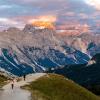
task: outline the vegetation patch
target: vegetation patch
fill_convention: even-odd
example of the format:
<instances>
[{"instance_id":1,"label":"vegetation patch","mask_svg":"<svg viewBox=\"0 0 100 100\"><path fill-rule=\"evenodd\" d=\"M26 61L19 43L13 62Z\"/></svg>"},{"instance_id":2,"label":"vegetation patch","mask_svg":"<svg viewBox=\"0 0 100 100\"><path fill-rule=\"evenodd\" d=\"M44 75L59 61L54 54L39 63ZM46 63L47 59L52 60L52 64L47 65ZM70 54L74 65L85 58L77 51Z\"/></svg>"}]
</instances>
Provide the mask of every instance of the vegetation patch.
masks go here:
<instances>
[{"instance_id":1,"label":"vegetation patch","mask_svg":"<svg viewBox=\"0 0 100 100\"><path fill-rule=\"evenodd\" d=\"M31 90L32 94L32 100L100 100L99 97L98 97L84 88L78 85L72 81L71 81L64 77L59 75L51 74L47 74L49 75L46 75L40 78L34 82L33 82L29 85L28 85L24 87L30 90Z\"/></svg>"},{"instance_id":2,"label":"vegetation patch","mask_svg":"<svg viewBox=\"0 0 100 100\"><path fill-rule=\"evenodd\" d=\"M6 77L2 75L0 75L0 88L7 83L7 77Z\"/></svg>"}]
</instances>

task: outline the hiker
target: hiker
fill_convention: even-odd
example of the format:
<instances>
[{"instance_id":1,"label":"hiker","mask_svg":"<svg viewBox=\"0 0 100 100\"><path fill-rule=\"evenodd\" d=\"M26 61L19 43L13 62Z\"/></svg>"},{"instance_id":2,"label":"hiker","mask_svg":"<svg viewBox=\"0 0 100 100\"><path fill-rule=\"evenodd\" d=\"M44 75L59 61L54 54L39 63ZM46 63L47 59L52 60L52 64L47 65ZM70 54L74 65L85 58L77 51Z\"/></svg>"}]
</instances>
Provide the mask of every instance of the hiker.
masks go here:
<instances>
[{"instance_id":1,"label":"hiker","mask_svg":"<svg viewBox=\"0 0 100 100\"><path fill-rule=\"evenodd\" d=\"M11 85L12 91L14 87L14 79L12 79Z\"/></svg>"},{"instance_id":2,"label":"hiker","mask_svg":"<svg viewBox=\"0 0 100 100\"><path fill-rule=\"evenodd\" d=\"M23 76L25 82L26 79L26 75Z\"/></svg>"}]
</instances>

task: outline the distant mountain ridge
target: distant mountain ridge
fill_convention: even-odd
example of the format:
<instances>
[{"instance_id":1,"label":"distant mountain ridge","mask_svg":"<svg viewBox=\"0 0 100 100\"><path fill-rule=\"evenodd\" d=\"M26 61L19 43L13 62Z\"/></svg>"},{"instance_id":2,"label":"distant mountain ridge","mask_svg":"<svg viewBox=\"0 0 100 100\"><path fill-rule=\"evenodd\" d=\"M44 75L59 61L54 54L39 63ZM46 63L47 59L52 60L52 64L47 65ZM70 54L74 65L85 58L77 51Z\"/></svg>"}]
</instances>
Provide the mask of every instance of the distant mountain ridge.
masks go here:
<instances>
[{"instance_id":1,"label":"distant mountain ridge","mask_svg":"<svg viewBox=\"0 0 100 100\"><path fill-rule=\"evenodd\" d=\"M0 32L0 67L5 70L15 75L21 76L20 75L31 73L34 72L43 72L49 68L56 67L65 66L63 65L82 64L87 64L90 59L90 57L98 52L100 52L99 50L100 47L99 42L95 42L97 41L92 35L88 34L89 35L72 36L64 37L57 35L56 30L54 30L46 28L40 29L42 28L36 28L35 26L31 25L26 25L24 29L22 30L20 30L16 28L11 28L6 31L2 32ZM91 46L91 42L93 41L94 45ZM90 39L89 41L88 39L89 37ZM94 42L93 40L94 38ZM92 48L92 52L91 50Z\"/></svg>"}]
</instances>

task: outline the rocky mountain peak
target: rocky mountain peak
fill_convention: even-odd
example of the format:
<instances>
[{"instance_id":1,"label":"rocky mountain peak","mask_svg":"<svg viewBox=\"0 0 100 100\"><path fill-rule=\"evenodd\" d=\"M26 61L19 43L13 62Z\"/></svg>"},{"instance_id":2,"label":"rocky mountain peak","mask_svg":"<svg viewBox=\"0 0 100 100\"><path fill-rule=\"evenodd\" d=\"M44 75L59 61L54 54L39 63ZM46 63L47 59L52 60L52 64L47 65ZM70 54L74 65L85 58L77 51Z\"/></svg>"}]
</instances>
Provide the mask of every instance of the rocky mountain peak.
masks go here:
<instances>
[{"instance_id":1,"label":"rocky mountain peak","mask_svg":"<svg viewBox=\"0 0 100 100\"><path fill-rule=\"evenodd\" d=\"M35 28L36 27L32 27L34 26L30 24L26 24L23 30L25 32L34 32Z\"/></svg>"}]
</instances>

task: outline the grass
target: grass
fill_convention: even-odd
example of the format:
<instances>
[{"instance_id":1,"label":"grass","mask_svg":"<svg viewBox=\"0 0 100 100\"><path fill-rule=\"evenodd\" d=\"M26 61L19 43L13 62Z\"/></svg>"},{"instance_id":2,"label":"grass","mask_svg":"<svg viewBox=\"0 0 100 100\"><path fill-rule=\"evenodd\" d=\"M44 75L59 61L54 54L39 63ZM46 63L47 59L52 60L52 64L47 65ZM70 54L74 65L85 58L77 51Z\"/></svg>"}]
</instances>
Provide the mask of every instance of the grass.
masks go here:
<instances>
[{"instance_id":1,"label":"grass","mask_svg":"<svg viewBox=\"0 0 100 100\"><path fill-rule=\"evenodd\" d=\"M72 81L69 80L62 76L53 74L49 74L47 75L46 75L40 78L34 82L33 82L29 85L28 85L23 88L26 88L30 90L31 90L32 94L32 100L100 100L99 97L98 97L90 92L84 88L78 85Z\"/></svg>"},{"instance_id":2,"label":"grass","mask_svg":"<svg viewBox=\"0 0 100 100\"><path fill-rule=\"evenodd\" d=\"M0 76L0 88L4 85L6 84L7 78L5 76L1 75Z\"/></svg>"}]
</instances>

